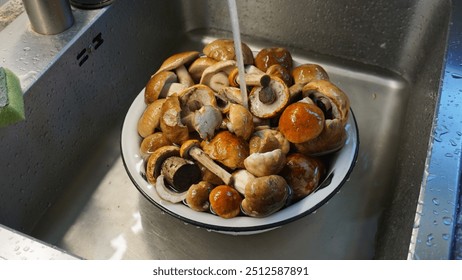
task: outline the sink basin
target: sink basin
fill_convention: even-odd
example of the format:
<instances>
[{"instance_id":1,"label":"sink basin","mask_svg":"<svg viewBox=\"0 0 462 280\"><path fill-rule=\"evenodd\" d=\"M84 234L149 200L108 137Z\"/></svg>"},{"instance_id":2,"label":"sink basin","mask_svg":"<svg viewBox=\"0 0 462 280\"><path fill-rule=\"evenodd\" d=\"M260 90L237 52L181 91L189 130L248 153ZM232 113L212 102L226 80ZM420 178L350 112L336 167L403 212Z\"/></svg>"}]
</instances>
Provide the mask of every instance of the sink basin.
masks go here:
<instances>
[{"instance_id":1,"label":"sink basin","mask_svg":"<svg viewBox=\"0 0 462 280\"><path fill-rule=\"evenodd\" d=\"M458 181L446 181L435 194L425 195L436 181L443 180L460 160L461 129L451 130L451 120L460 126L461 115L442 116L441 105L446 95L442 81L446 81L448 40L452 28L460 27L451 18L452 11L458 11L450 1L386 1L374 2L357 0L339 1L238 1L242 39L253 49L276 46L287 47L298 62L313 62L323 65L333 81L349 95L359 128L360 144L358 160L350 178L341 191L315 213L272 231L250 236L231 236L208 231L182 222L164 213L147 201L133 185L124 169L120 153L120 131L124 117L133 100L165 58L176 52L200 49L215 38L232 37L226 1L116 1L87 20L86 11L74 9L81 26L68 32L72 35L37 73L35 78L25 89L26 121L0 130L0 224L76 256L88 259L360 259L455 258L453 248L457 203ZM20 54L1 57L2 53L52 42L55 36L37 36L24 25L24 30L15 35L0 33L0 62L20 75L26 74L28 65L17 66ZM447 152L433 150L443 144L460 153L451 153L451 166L432 172L433 160ZM16 36L17 41L4 44L5 36ZM436 217L420 214L438 210ZM432 199L438 199L438 209L432 208ZM452 107L460 101L453 97ZM37 52L50 52L42 47Z\"/></svg>"}]
</instances>

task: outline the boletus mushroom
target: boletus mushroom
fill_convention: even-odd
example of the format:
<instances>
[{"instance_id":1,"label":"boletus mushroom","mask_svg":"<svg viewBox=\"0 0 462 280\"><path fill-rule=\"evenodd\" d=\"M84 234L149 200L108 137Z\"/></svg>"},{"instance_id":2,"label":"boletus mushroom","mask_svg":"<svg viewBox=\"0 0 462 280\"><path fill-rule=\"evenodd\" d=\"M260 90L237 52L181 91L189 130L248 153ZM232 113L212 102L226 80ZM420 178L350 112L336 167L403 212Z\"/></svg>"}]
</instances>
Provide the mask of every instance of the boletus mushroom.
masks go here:
<instances>
[{"instance_id":1,"label":"boletus mushroom","mask_svg":"<svg viewBox=\"0 0 462 280\"><path fill-rule=\"evenodd\" d=\"M219 216L227 219L235 217L240 213L240 206L242 201L242 197L237 191L237 190L227 185L221 185L216 187L211 191L209 196L210 206L211 211Z\"/></svg>"}]
</instances>

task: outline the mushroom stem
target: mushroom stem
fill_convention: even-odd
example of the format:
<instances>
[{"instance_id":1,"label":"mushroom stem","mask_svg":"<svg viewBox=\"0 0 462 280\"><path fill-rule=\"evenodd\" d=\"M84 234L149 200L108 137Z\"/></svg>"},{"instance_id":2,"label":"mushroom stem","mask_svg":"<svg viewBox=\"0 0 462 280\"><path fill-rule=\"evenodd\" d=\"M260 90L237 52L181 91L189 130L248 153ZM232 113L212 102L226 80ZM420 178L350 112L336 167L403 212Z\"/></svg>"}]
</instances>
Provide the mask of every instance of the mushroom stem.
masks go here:
<instances>
[{"instance_id":1,"label":"mushroom stem","mask_svg":"<svg viewBox=\"0 0 462 280\"><path fill-rule=\"evenodd\" d=\"M262 87L261 91L259 93L259 99L262 103L267 104L271 104L275 101L276 97L276 95L270 85L271 79L269 75L263 75L260 79L260 83Z\"/></svg>"},{"instance_id":2,"label":"mushroom stem","mask_svg":"<svg viewBox=\"0 0 462 280\"><path fill-rule=\"evenodd\" d=\"M196 160L213 173L223 180L223 182L227 185L231 185L233 184L232 179L232 175L217 164L202 151L199 147L195 146L190 148L188 152L190 156Z\"/></svg>"}]
</instances>

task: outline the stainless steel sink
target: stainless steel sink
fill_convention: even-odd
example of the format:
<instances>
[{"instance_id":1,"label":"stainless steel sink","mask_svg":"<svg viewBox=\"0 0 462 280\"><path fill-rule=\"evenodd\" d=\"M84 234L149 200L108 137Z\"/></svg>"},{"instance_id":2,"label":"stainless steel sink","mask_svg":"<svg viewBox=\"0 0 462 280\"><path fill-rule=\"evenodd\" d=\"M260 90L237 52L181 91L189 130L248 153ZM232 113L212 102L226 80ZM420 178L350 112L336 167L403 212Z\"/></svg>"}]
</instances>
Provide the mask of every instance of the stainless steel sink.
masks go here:
<instances>
[{"instance_id":1,"label":"stainless steel sink","mask_svg":"<svg viewBox=\"0 0 462 280\"><path fill-rule=\"evenodd\" d=\"M71 254L86 259L328 259L439 259L462 258L458 253L457 216L462 115L456 110L461 101L461 87L453 84L461 70L461 4L445 1L317 1L238 1L242 38L253 49L271 46L283 46L291 51L295 60L315 62L324 66L334 82L348 93L359 126L360 148L357 164L346 186L315 213L280 228L259 235L233 236L210 232L184 223L162 212L143 197L132 184L124 169L120 154L119 141L122 121L132 101L167 56L183 50L201 50L204 44L216 38L232 37L226 1L185 1L116 1L110 6L97 11L74 10L77 24L70 30L55 36L38 35L29 30L23 15L0 33L0 63L21 75L25 92L26 121L0 130L0 224ZM44 58L34 70L22 62L25 56ZM34 71L33 79L28 79L30 71Z\"/></svg>"}]
</instances>

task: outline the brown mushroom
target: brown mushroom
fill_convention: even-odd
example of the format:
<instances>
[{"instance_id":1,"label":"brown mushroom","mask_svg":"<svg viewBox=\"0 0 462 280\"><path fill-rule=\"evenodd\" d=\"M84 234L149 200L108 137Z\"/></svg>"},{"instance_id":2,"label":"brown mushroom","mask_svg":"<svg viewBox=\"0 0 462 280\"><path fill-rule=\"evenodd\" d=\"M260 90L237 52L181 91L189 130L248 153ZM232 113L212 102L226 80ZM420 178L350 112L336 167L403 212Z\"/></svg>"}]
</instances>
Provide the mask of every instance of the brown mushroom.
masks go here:
<instances>
[{"instance_id":1,"label":"brown mushroom","mask_svg":"<svg viewBox=\"0 0 462 280\"><path fill-rule=\"evenodd\" d=\"M271 151L260 153L253 153L248 156L244 161L244 165L247 171L258 177L266 176L276 174L283 168L285 161L285 156L281 149L276 149Z\"/></svg>"},{"instance_id":2,"label":"brown mushroom","mask_svg":"<svg viewBox=\"0 0 462 280\"><path fill-rule=\"evenodd\" d=\"M153 152L159 148L165 146L170 145L173 143L167 139L163 134L162 132L156 132L152 134L143 139L140 146L140 154L142 158L147 159Z\"/></svg>"},{"instance_id":3,"label":"brown mushroom","mask_svg":"<svg viewBox=\"0 0 462 280\"><path fill-rule=\"evenodd\" d=\"M293 153L287 156L285 165L280 174L286 181L292 190L292 200L297 201L309 195L319 184L324 174L325 169L323 163L318 159L306 156L299 153Z\"/></svg>"},{"instance_id":4,"label":"brown mushroom","mask_svg":"<svg viewBox=\"0 0 462 280\"><path fill-rule=\"evenodd\" d=\"M214 213L223 218L229 219L237 216L240 212L240 207L242 200L241 195L233 188L229 186L225 185L221 185L216 187L211 191L209 196L210 206L210 210Z\"/></svg>"},{"instance_id":5,"label":"brown mushroom","mask_svg":"<svg viewBox=\"0 0 462 280\"><path fill-rule=\"evenodd\" d=\"M288 140L282 135L282 133L274 129L266 128L267 129L262 129L255 132L250 139L249 144L249 148L250 154L255 153L262 153L270 151L277 149L281 149L284 155L287 155L290 149L290 144Z\"/></svg>"},{"instance_id":6,"label":"brown mushroom","mask_svg":"<svg viewBox=\"0 0 462 280\"><path fill-rule=\"evenodd\" d=\"M207 56L214 59L219 61L230 60L237 60L236 57L234 45L234 41L227 39L216 39L206 45L203 49L203 53ZM254 62L253 54L251 50L245 43L241 43L242 48L242 52L244 64L253 64Z\"/></svg>"},{"instance_id":7,"label":"brown mushroom","mask_svg":"<svg viewBox=\"0 0 462 280\"><path fill-rule=\"evenodd\" d=\"M251 135L252 135L254 127L253 126L253 116L244 106L237 104L231 104L227 116L228 121L227 126L228 130L238 136L243 138L244 140L248 140Z\"/></svg>"},{"instance_id":8,"label":"brown mushroom","mask_svg":"<svg viewBox=\"0 0 462 280\"><path fill-rule=\"evenodd\" d=\"M266 72L269 67L274 64L278 64L290 71L292 69L293 63L292 57L290 53L287 49L280 47L274 48L265 48L260 50L255 57L255 66L264 72Z\"/></svg>"},{"instance_id":9,"label":"brown mushroom","mask_svg":"<svg viewBox=\"0 0 462 280\"><path fill-rule=\"evenodd\" d=\"M174 72L168 71L162 71L153 75L148 82L145 87L144 96L145 103L148 105L157 100L161 98L165 98L168 94L169 89L172 84L177 82L177 76Z\"/></svg>"},{"instance_id":10,"label":"brown mushroom","mask_svg":"<svg viewBox=\"0 0 462 280\"><path fill-rule=\"evenodd\" d=\"M217 105L217 106L223 114L225 114L229 112L230 105L233 104L238 104L242 105L243 104L242 97L240 89L235 87L230 86L228 87L224 87L222 88L217 92L215 94Z\"/></svg>"},{"instance_id":11,"label":"brown mushroom","mask_svg":"<svg viewBox=\"0 0 462 280\"><path fill-rule=\"evenodd\" d=\"M213 159L219 162L225 166L233 170L237 168L244 168L244 160L249 154L249 150L248 143L240 137L228 131L222 131L217 133L213 139L209 141L203 141L201 144L203 151Z\"/></svg>"},{"instance_id":12,"label":"brown mushroom","mask_svg":"<svg viewBox=\"0 0 462 280\"><path fill-rule=\"evenodd\" d=\"M284 81L287 86L290 87L293 83L293 79L288 69L279 64L273 64L267 68L266 73L267 74L271 76L275 76L279 78Z\"/></svg>"},{"instance_id":13,"label":"brown mushroom","mask_svg":"<svg viewBox=\"0 0 462 280\"><path fill-rule=\"evenodd\" d=\"M193 63L189 66L188 71L196 84L199 83L203 73L205 69L214 64L217 62L216 60L206 56L202 56L191 62Z\"/></svg>"},{"instance_id":14,"label":"brown mushroom","mask_svg":"<svg viewBox=\"0 0 462 280\"><path fill-rule=\"evenodd\" d=\"M186 51L188 52L183 52L175 54L165 60L162 64L159 69L156 73L163 71L174 70L178 78L179 82L187 87L194 85L194 81L185 66L195 60L199 56L199 52L195 51Z\"/></svg>"},{"instance_id":15,"label":"brown mushroom","mask_svg":"<svg viewBox=\"0 0 462 280\"><path fill-rule=\"evenodd\" d=\"M276 116L284 110L289 101L289 91L285 83L280 79L276 77L272 77L264 75L260 81L261 86L254 86L249 96L250 110L255 117L264 118L271 118Z\"/></svg>"},{"instance_id":16,"label":"brown mushroom","mask_svg":"<svg viewBox=\"0 0 462 280\"><path fill-rule=\"evenodd\" d=\"M284 178L278 175L269 175L271 176L258 177L251 181L245 188L245 197L241 204L241 209L244 214L255 217L262 217L267 216L281 209L286 203L289 193L289 187Z\"/></svg>"},{"instance_id":17,"label":"brown mushroom","mask_svg":"<svg viewBox=\"0 0 462 280\"><path fill-rule=\"evenodd\" d=\"M208 67L204 70L200 80L200 84L203 84L208 86L217 93L221 89L229 86L229 79L228 77L231 72L236 66L236 61L232 60L228 60L224 61L220 61Z\"/></svg>"},{"instance_id":18,"label":"brown mushroom","mask_svg":"<svg viewBox=\"0 0 462 280\"><path fill-rule=\"evenodd\" d=\"M137 129L140 136L144 138L154 133L157 128L159 127L161 115L161 110L162 106L166 99L158 99L153 102L147 106L142 115L139 119L137 125Z\"/></svg>"},{"instance_id":19,"label":"brown mushroom","mask_svg":"<svg viewBox=\"0 0 462 280\"><path fill-rule=\"evenodd\" d=\"M293 103L286 108L279 119L279 129L286 139L292 143L302 143L313 139L319 136L324 127L324 120L325 120L323 111L319 108L309 99L306 98L302 101Z\"/></svg>"},{"instance_id":20,"label":"brown mushroom","mask_svg":"<svg viewBox=\"0 0 462 280\"><path fill-rule=\"evenodd\" d=\"M234 188L240 193L245 196L245 189L248 183L250 183L253 179L257 178L254 175L245 169L240 169L232 173L233 183Z\"/></svg>"},{"instance_id":21,"label":"brown mushroom","mask_svg":"<svg viewBox=\"0 0 462 280\"><path fill-rule=\"evenodd\" d=\"M173 143L180 144L189 138L189 132L188 127L183 124L181 120L181 109L179 100L176 94L167 98L163 104L161 110L160 127L166 138Z\"/></svg>"},{"instance_id":22,"label":"brown mushroom","mask_svg":"<svg viewBox=\"0 0 462 280\"><path fill-rule=\"evenodd\" d=\"M175 146L169 145L165 146L159 148L152 153L149 157L146 166L146 177L148 182L154 185L156 182L158 176L161 175L161 171L163 162L168 158L174 156L180 156L180 148Z\"/></svg>"},{"instance_id":23,"label":"brown mushroom","mask_svg":"<svg viewBox=\"0 0 462 280\"><path fill-rule=\"evenodd\" d=\"M187 192L185 200L187 205L193 210L201 212L208 211L210 207L209 196L212 189L214 188L213 185L206 181L202 181L198 183L191 185Z\"/></svg>"},{"instance_id":24,"label":"brown mushroom","mask_svg":"<svg viewBox=\"0 0 462 280\"><path fill-rule=\"evenodd\" d=\"M292 71L292 75L294 83L289 89L292 101L298 98L302 92L304 86L309 83L313 81L320 80L329 80L329 77L327 73L320 65L316 64L310 64L306 63L295 67Z\"/></svg>"}]
</instances>

